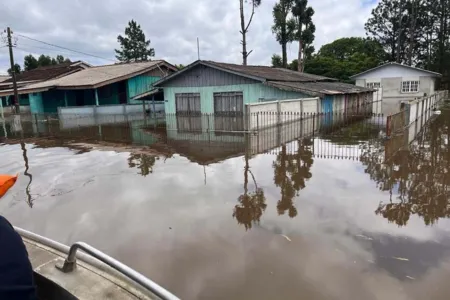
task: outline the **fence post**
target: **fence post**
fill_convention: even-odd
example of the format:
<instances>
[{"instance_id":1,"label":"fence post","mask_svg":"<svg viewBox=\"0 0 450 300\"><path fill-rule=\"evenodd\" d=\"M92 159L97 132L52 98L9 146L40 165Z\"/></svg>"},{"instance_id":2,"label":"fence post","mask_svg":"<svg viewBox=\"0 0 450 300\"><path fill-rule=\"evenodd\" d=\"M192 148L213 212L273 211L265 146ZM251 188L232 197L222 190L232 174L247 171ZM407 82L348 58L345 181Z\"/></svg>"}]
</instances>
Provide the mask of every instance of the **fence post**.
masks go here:
<instances>
[{"instance_id":1,"label":"fence post","mask_svg":"<svg viewBox=\"0 0 450 300\"><path fill-rule=\"evenodd\" d=\"M281 103L279 99L277 102L277 125L281 125Z\"/></svg>"},{"instance_id":2,"label":"fence post","mask_svg":"<svg viewBox=\"0 0 450 300\"><path fill-rule=\"evenodd\" d=\"M259 132L259 110L257 113L257 132Z\"/></svg>"}]
</instances>

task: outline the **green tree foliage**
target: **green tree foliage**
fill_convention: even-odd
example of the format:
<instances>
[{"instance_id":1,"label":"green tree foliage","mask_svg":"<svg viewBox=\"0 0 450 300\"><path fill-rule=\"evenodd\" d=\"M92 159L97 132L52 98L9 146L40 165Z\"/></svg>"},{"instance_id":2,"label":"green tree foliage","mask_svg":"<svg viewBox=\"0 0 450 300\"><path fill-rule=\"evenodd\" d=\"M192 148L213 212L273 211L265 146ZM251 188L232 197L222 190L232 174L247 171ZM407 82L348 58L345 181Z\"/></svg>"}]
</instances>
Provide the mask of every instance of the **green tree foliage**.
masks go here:
<instances>
[{"instance_id":1,"label":"green tree foliage","mask_svg":"<svg viewBox=\"0 0 450 300\"><path fill-rule=\"evenodd\" d=\"M282 48L282 67L287 68L288 64L287 51L287 44L294 40L294 34L296 26L294 18L289 17L294 3L292 2L295 0L281 0L273 6L273 14L274 24L272 27L272 31L275 35L276 39L280 44Z\"/></svg>"},{"instance_id":2,"label":"green tree foliage","mask_svg":"<svg viewBox=\"0 0 450 300\"><path fill-rule=\"evenodd\" d=\"M31 54L30 54L24 57L24 70L27 71L34 69L40 66L37 59Z\"/></svg>"},{"instance_id":3,"label":"green tree foliage","mask_svg":"<svg viewBox=\"0 0 450 300\"><path fill-rule=\"evenodd\" d=\"M121 34L117 38L121 48L121 50L115 49L116 54L116 58L120 61L125 62L130 62L147 61L152 59L150 58L155 56L155 52L154 48L150 48L150 40L146 40L145 34L139 25L134 20L130 20L128 25L125 29L125 38Z\"/></svg>"},{"instance_id":4,"label":"green tree foliage","mask_svg":"<svg viewBox=\"0 0 450 300\"><path fill-rule=\"evenodd\" d=\"M294 35L299 44L299 48L297 60L297 70L302 73L304 69L304 63L307 53L313 54L314 50L312 44L315 38L314 34L316 29L312 21L312 17L314 14L314 10L310 7L308 7L308 0L294 0L294 4L292 8L292 13L294 17L295 23L295 31Z\"/></svg>"},{"instance_id":5,"label":"green tree foliage","mask_svg":"<svg viewBox=\"0 0 450 300\"><path fill-rule=\"evenodd\" d=\"M336 78L342 81L350 81L349 77L364 71L368 69L373 68L385 62L386 56L382 46L376 41L368 38L351 37L339 39L329 44L324 45L317 54L308 60L305 65L305 72L329 77Z\"/></svg>"},{"instance_id":6,"label":"green tree foliage","mask_svg":"<svg viewBox=\"0 0 450 300\"><path fill-rule=\"evenodd\" d=\"M261 5L261 0L239 0L240 2L240 16L241 28L240 32L242 36L242 40L241 41L242 47L243 65L247 65L247 59L250 54L252 51L248 52L247 49L247 34L255 13L255 9ZM246 23L245 19L244 6L244 2L249 3L250 3L252 8L250 16L248 22Z\"/></svg>"},{"instance_id":7,"label":"green tree foliage","mask_svg":"<svg viewBox=\"0 0 450 300\"><path fill-rule=\"evenodd\" d=\"M283 61L281 56L277 54L273 54L272 58L271 59L272 63L272 67L281 68L283 67Z\"/></svg>"},{"instance_id":8,"label":"green tree foliage","mask_svg":"<svg viewBox=\"0 0 450 300\"><path fill-rule=\"evenodd\" d=\"M184 67L185 69L185 65L181 64L175 64L174 66L179 70L183 69Z\"/></svg>"},{"instance_id":9,"label":"green tree foliage","mask_svg":"<svg viewBox=\"0 0 450 300\"><path fill-rule=\"evenodd\" d=\"M368 35L380 43L388 54L388 60L428 69L439 72L443 74L444 88L450 86L450 0L382 0L372 12L372 14L365 26L366 31Z\"/></svg>"},{"instance_id":10,"label":"green tree foliage","mask_svg":"<svg viewBox=\"0 0 450 300\"><path fill-rule=\"evenodd\" d=\"M21 72L21 67L20 65L16 63L14 66L14 73L16 74L20 74ZM10 76L12 76L13 73L11 68L10 67L7 71Z\"/></svg>"},{"instance_id":11,"label":"green tree foliage","mask_svg":"<svg viewBox=\"0 0 450 300\"><path fill-rule=\"evenodd\" d=\"M35 57L31 54L30 54L24 57L24 70L27 71L35 69L39 67L49 66L54 65L71 62L69 58L65 58L61 55L57 55L56 58L51 57L47 55L42 54L37 58Z\"/></svg>"}]
</instances>

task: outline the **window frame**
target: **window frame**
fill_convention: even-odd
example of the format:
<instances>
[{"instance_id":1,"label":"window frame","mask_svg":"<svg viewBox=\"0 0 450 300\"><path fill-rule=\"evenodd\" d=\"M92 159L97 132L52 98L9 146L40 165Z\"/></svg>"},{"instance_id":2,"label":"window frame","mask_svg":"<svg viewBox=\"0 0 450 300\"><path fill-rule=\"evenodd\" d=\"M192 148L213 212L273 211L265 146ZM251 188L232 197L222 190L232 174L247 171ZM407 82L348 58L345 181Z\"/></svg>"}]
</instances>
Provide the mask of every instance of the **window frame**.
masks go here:
<instances>
[{"instance_id":1,"label":"window frame","mask_svg":"<svg viewBox=\"0 0 450 300\"><path fill-rule=\"evenodd\" d=\"M376 89L380 89L381 87L381 82L367 82L366 85L367 88Z\"/></svg>"},{"instance_id":2,"label":"window frame","mask_svg":"<svg viewBox=\"0 0 450 300\"><path fill-rule=\"evenodd\" d=\"M420 90L420 80L406 80L401 82L401 93L406 93L404 94L411 93L418 93ZM414 85L415 89L415 90L412 89Z\"/></svg>"}]
</instances>

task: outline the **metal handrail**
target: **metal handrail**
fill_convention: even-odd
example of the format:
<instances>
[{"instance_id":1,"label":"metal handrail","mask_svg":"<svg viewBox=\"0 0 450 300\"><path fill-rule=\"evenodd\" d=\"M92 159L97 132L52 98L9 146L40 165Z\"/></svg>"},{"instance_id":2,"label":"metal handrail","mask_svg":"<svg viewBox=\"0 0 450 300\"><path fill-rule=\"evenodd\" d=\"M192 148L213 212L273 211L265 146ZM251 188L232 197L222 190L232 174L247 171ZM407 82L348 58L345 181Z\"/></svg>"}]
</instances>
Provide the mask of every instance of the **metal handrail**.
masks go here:
<instances>
[{"instance_id":1,"label":"metal handrail","mask_svg":"<svg viewBox=\"0 0 450 300\"><path fill-rule=\"evenodd\" d=\"M68 255L63 266L57 268L66 273L73 271L75 269L76 265L77 250L79 249L91 256L100 261L124 275L152 293L164 300L180 300L180 299L159 285L138 272L97 249L83 242L74 243L68 250L67 246L52 240L20 228L14 227L15 230L22 236L43 244L44 245L55 249Z\"/></svg>"}]
</instances>

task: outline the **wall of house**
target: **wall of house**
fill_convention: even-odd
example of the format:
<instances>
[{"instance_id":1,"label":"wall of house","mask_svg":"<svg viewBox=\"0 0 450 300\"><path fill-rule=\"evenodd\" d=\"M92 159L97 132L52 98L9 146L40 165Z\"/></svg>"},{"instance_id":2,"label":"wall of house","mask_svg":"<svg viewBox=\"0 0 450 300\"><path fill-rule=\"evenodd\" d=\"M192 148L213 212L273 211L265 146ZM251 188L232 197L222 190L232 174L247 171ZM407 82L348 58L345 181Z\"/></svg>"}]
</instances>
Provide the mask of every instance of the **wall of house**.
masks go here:
<instances>
[{"instance_id":1,"label":"wall of house","mask_svg":"<svg viewBox=\"0 0 450 300\"><path fill-rule=\"evenodd\" d=\"M28 95L30 96L29 97L31 113L37 114L38 113L44 113L43 97L42 93L32 93Z\"/></svg>"},{"instance_id":2,"label":"wall of house","mask_svg":"<svg viewBox=\"0 0 450 300\"><path fill-rule=\"evenodd\" d=\"M301 93L285 91L264 85L260 83L254 83L250 84L245 84L222 86L211 86L197 87L193 86L189 87L164 87L165 107L166 113L176 113L175 94L180 93L200 93L201 105L201 113L214 113L214 99L213 94L220 92L243 92L244 105L258 102L278 100L303 98L307 98L311 97Z\"/></svg>"},{"instance_id":3,"label":"wall of house","mask_svg":"<svg viewBox=\"0 0 450 300\"><path fill-rule=\"evenodd\" d=\"M127 80L127 87L129 103L132 104L137 104L142 102L138 100L131 100L131 98L137 95L150 91L153 87L153 83L154 83L160 79L160 77L158 76L150 76L146 74L144 74L131 78Z\"/></svg>"},{"instance_id":4,"label":"wall of house","mask_svg":"<svg viewBox=\"0 0 450 300\"><path fill-rule=\"evenodd\" d=\"M183 74L172 79L164 83L164 87L201 87L224 86L232 85L251 84L261 82L255 80L244 77L212 68L203 65L199 65L190 70L183 72Z\"/></svg>"},{"instance_id":5,"label":"wall of house","mask_svg":"<svg viewBox=\"0 0 450 300\"><path fill-rule=\"evenodd\" d=\"M355 80L364 79L372 79L387 78L406 77L404 78L411 77L416 77L425 76L430 77L430 74L426 72L420 70L412 69L408 67L401 66L395 65L387 65L383 67L361 75L355 78Z\"/></svg>"}]
</instances>

